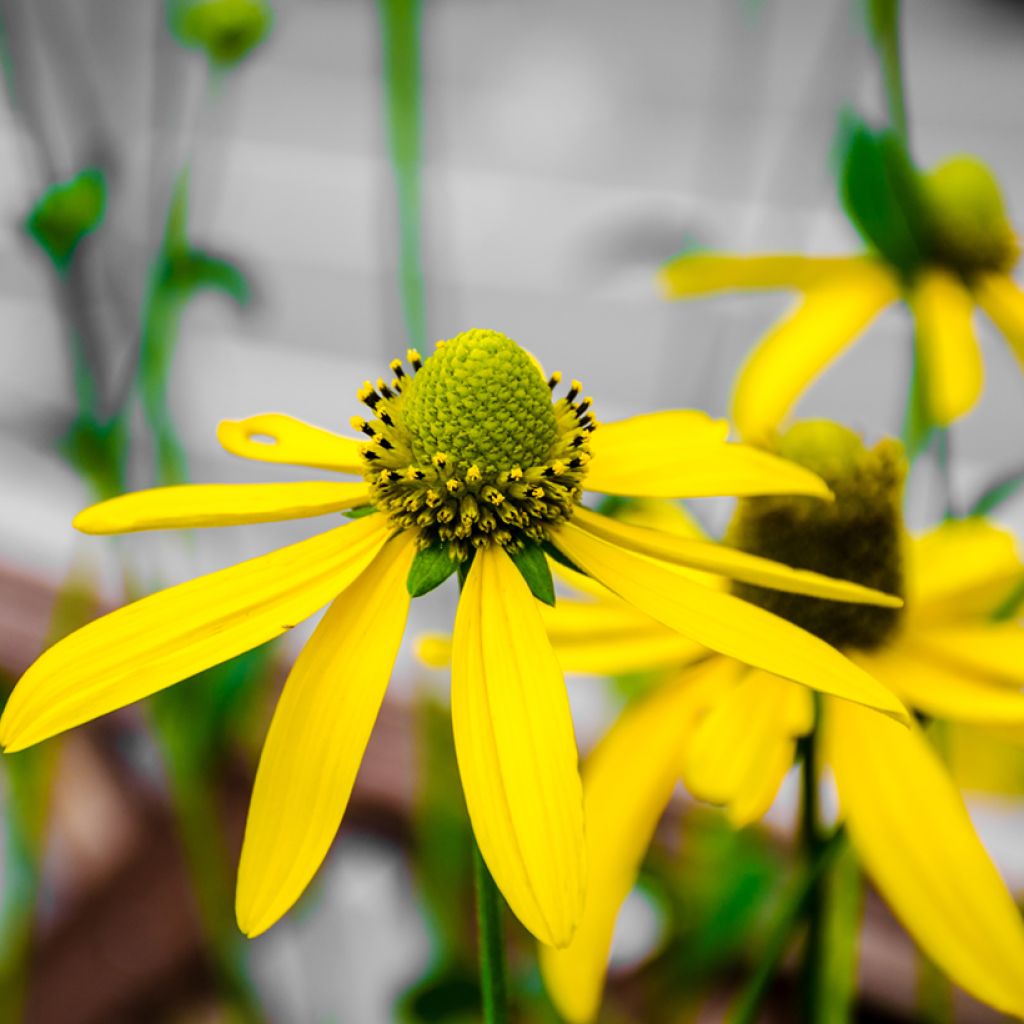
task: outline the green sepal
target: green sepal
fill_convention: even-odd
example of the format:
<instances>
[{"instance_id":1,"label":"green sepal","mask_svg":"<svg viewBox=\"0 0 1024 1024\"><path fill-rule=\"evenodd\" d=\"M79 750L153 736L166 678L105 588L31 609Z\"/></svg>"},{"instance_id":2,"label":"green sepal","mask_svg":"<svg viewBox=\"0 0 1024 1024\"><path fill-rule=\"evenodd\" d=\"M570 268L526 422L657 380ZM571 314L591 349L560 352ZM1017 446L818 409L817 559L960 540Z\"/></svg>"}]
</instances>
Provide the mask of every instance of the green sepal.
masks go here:
<instances>
[{"instance_id":1,"label":"green sepal","mask_svg":"<svg viewBox=\"0 0 1024 1024\"><path fill-rule=\"evenodd\" d=\"M455 572L460 564L450 556L447 544L435 544L417 551L407 577L407 590L413 598L422 596L439 586Z\"/></svg>"},{"instance_id":2,"label":"green sepal","mask_svg":"<svg viewBox=\"0 0 1024 1024\"><path fill-rule=\"evenodd\" d=\"M906 277L910 277L927 258L928 236L926 209L921 179L902 140L892 130L874 131L853 115L847 115L841 125L838 149L840 194L846 212L866 243Z\"/></svg>"},{"instance_id":3,"label":"green sepal","mask_svg":"<svg viewBox=\"0 0 1024 1024\"><path fill-rule=\"evenodd\" d=\"M47 254L59 271L68 267L81 240L99 226L103 218L106 205L106 179L99 169L86 169L66 180L53 185L45 191L26 218L25 229Z\"/></svg>"},{"instance_id":4,"label":"green sepal","mask_svg":"<svg viewBox=\"0 0 1024 1024\"><path fill-rule=\"evenodd\" d=\"M377 512L376 506L369 504L341 511L342 515L349 519L360 519Z\"/></svg>"},{"instance_id":5,"label":"green sepal","mask_svg":"<svg viewBox=\"0 0 1024 1024\"><path fill-rule=\"evenodd\" d=\"M472 551L467 559L463 561L459 561L457 565L457 575L460 591L464 588L471 567L475 556L475 551Z\"/></svg>"},{"instance_id":6,"label":"green sepal","mask_svg":"<svg viewBox=\"0 0 1024 1024\"><path fill-rule=\"evenodd\" d=\"M556 547L547 540L541 544L542 549L547 556L572 571L584 576L590 575L577 565Z\"/></svg>"},{"instance_id":7,"label":"green sepal","mask_svg":"<svg viewBox=\"0 0 1024 1024\"><path fill-rule=\"evenodd\" d=\"M510 554L511 559L528 585L535 598L552 607L555 605L555 592L549 564L543 548L540 544L528 544L518 551Z\"/></svg>"}]
</instances>

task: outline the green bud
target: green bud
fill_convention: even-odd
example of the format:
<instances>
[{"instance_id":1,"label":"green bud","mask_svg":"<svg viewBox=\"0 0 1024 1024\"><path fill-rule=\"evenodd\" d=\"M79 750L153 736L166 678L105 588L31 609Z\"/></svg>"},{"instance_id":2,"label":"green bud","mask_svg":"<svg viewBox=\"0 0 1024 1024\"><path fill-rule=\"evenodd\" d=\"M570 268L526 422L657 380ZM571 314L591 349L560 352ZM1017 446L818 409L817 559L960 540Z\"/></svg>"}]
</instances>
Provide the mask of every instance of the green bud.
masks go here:
<instances>
[{"instance_id":1,"label":"green bud","mask_svg":"<svg viewBox=\"0 0 1024 1024\"><path fill-rule=\"evenodd\" d=\"M96 169L87 169L65 181L56 183L46 190L26 219L26 230L48 255L58 269L63 270L69 265L79 244L83 238L98 227L104 215L106 202L106 183L102 172Z\"/></svg>"},{"instance_id":2,"label":"green bud","mask_svg":"<svg viewBox=\"0 0 1024 1024\"><path fill-rule=\"evenodd\" d=\"M262 42L270 30L273 20L273 12L264 0L173 0L170 11L171 28L184 45L204 50L213 65L227 67L237 64Z\"/></svg>"}]
</instances>

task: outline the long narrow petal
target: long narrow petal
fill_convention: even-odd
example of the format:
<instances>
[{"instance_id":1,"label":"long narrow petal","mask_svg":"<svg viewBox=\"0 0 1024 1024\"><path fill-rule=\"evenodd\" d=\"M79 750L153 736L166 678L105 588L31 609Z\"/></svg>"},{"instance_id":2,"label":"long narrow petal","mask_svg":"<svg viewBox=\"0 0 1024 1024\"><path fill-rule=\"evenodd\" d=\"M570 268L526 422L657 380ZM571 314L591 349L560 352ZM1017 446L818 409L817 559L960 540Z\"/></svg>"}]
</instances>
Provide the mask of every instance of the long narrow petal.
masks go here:
<instances>
[{"instance_id":1,"label":"long narrow petal","mask_svg":"<svg viewBox=\"0 0 1024 1024\"><path fill-rule=\"evenodd\" d=\"M690 568L723 575L731 579L787 592L835 600L889 607L902 607L902 599L849 581L836 579L808 570L798 569L719 544L672 535L624 523L579 507L573 519L583 529L597 537L647 556Z\"/></svg>"},{"instance_id":2,"label":"long narrow petal","mask_svg":"<svg viewBox=\"0 0 1024 1024\"><path fill-rule=\"evenodd\" d=\"M587 467L585 487L591 491L635 497L674 498L776 494L800 494L829 498L830 492L822 480L808 470L759 449L727 442L727 424L709 419L702 414L680 411L650 414L598 426L590 441L592 457Z\"/></svg>"},{"instance_id":3,"label":"long narrow petal","mask_svg":"<svg viewBox=\"0 0 1024 1024\"><path fill-rule=\"evenodd\" d=\"M620 548L594 537L570 522L552 531L552 542L572 560L626 600L659 621L711 649L824 692L862 703L904 720L906 712L899 700L887 689L829 645L787 621L727 593L715 591L692 582L679 570Z\"/></svg>"},{"instance_id":4,"label":"long narrow petal","mask_svg":"<svg viewBox=\"0 0 1024 1024\"><path fill-rule=\"evenodd\" d=\"M11 696L0 723L0 742L8 751L19 750L86 721L133 702L272 639L312 614L348 585L373 559L388 537L386 519L375 515L279 550L153 594L90 623L46 651L24 674Z\"/></svg>"},{"instance_id":5,"label":"long narrow petal","mask_svg":"<svg viewBox=\"0 0 1024 1024\"><path fill-rule=\"evenodd\" d=\"M749 671L732 662L737 680L713 705L695 730L682 761L683 780L695 797L728 807L730 819L737 828L758 819L773 802L782 781L793 762L797 732L793 727L795 722L805 725L807 720L794 715L794 702L810 703L807 691L782 678L765 672Z\"/></svg>"},{"instance_id":6,"label":"long narrow petal","mask_svg":"<svg viewBox=\"0 0 1024 1024\"><path fill-rule=\"evenodd\" d=\"M918 350L921 356L930 412L938 424L947 425L971 409L977 401L983 386L983 362L972 324L973 298L961 281L949 271L935 268L923 272L910 297L916 323Z\"/></svg>"},{"instance_id":7,"label":"long narrow petal","mask_svg":"<svg viewBox=\"0 0 1024 1024\"><path fill-rule=\"evenodd\" d=\"M315 467L362 475L366 466L360 454L361 442L314 426L287 415L278 413L265 413L238 420L224 420L218 425L217 436L220 443L228 451L238 456L258 461Z\"/></svg>"},{"instance_id":8,"label":"long narrow petal","mask_svg":"<svg viewBox=\"0 0 1024 1024\"><path fill-rule=\"evenodd\" d=\"M803 289L821 284L833 274L861 262L864 257L818 257L792 254L734 255L710 252L696 252L682 255L670 261L658 273L665 298L675 299L724 291L758 289Z\"/></svg>"},{"instance_id":9,"label":"long narrow petal","mask_svg":"<svg viewBox=\"0 0 1024 1024\"><path fill-rule=\"evenodd\" d=\"M897 282L885 267L864 259L844 269L806 294L792 313L774 327L755 348L740 373L733 398L733 417L742 437L755 440L770 434L779 424L795 401L826 366L842 352L899 293Z\"/></svg>"},{"instance_id":10,"label":"long narrow petal","mask_svg":"<svg viewBox=\"0 0 1024 1024\"><path fill-rule=\"evenodd\" d=\"M1010 343L1011 348L1024 370L1024 292L1009 275L986 274L980 277L975 286L975 294L978 302Z\"/></svg>"},{"instance_id":11,"label":"long narrow petal","mask_svg":"<svg viewBox=\"0 0 1024 1024\"><path fill-rule=\"evenodd\" d=\"M344 510L369 502L370 496L366 484L334 481L317 481L268 484L226 484L169 486L122 495L86 508L75 517L73 525L82 532L90 534L113 534L164 528L230 526L311 517Z\"/></svg>"},{"instance_id":12,"label":"long narrow petal","mask_svg":"<svg viewBox=\"0 0 1024 1024\"><path fill-rule=\"evenodd\" d=\"M453 641L452 714L457 760L474 833L491 874L518 918L541 942L562 947L570 941L584 910L585 860L582 797L573 727L562 674L546 637L535 599L514 564L501 549L489 548L477 552L458 605Z\"/></svg>"},{"instance_id":13,"label":"long narrow petal","mask_svg":"<svg viewBox=\"0 0 1024 1024\"><path fill-rule=\"evenodd\" d=\"M873 675L890 685L910 706L931 716L947 720L991 724L1024 724L1024 693L1019 689L995 683L990 679L963 669L939 657L930 657L922 650L906 642L871 656L858 656L858 661Z\"/></svg>"},{"instance_id":14,"label":"long narrow petal","mask_svg":"<svg viewBox=\"0 0 1024 1024\"><path fill-rule=\"evenodd\" d=\"M947 773L915 724L905 730L881 716L868 714L852 704L827 703L827 750L835 775L841 805L855 848L877 887L922 949L957 983L985 1002L1014 1015L1024 1015L1024 927L1012 898L978 838L961 799Z\"/></svg>"},{"instance_id":15,"label":"long narrow petal","mask_svg":"<svg viewBox=\"0 0 1024 1024\"><path fill-rule=\"evenodd\" d=\"M969 625L949 624L925 626L907 630L905 642L931 659L941 661L951 669L987 679L991 683L1011 687L1024 687L1024 624L1016 621L984 622Z\"/></svg>"},{"instance_id":16,"label":"long narrow petal","mask_svg":"<svg viewBox=\"0 0 1024 1024\"><path fill-rule=\"evenodd\" d=\"M404 534L390 541L356 580L336 598L294 664L277 705L262 752L251 799L239 868L236 909L239 928L250 937L260 934L276 922L297 900L325 858L340 824L398 652L410 602L405 582L415 549L411 535Z\"/></svg>"},{"instance_id":17,"label":"long narrow petal","mask_svg":"<svg viewBox=\"0 0 1024 1024\"><path fill-rule=\"evenodd\" d=\"M718 680L713 678L721 658L675 678L626 710L587 758L582 768L589 871L588 894L585 911L573 942L566 949L540 948L540 964L546 987L561 1015L574 1024L586 1024L597 1015L615 923L619 909L635 882L640 864L677 780L678 754L694 719Z\"/></svg>"},{"instance_id":18,"label":"long narrow petal","mask_svg":"<svg viewBox=\"0 0 1024 1024\"><path fill-rule=\"evenodd\" d=\"M1024 574L1015 539L1010 532L980 518L950 520L913 541L908 549L908 612L919 620L948 621L988 616Z\"/></svg>"}]
</instances>

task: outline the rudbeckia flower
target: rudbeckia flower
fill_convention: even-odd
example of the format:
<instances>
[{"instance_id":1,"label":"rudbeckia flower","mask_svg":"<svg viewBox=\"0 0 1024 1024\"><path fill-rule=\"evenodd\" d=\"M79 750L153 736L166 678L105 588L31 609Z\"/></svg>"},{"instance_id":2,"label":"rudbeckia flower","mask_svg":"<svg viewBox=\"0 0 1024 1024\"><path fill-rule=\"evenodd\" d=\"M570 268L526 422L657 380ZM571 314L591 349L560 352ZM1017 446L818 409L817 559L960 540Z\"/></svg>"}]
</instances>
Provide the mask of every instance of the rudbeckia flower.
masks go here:
<instances>
[{"instance_id":1,"label":"rudbeckia flower","mask_svg":"<svg viewBox=\"0 0 1024 1024\"><path fill-rule=\"evenodd\" d=\"M972 320L975 308L980 306L1006 338L1018 360L1024 365L1024 293L1011 277L1021 249L1009 223L998 184L985 164L969 156L954 156L924 176L897 160L890 147L881 150L899 170L896 191L888 177L861 191L849 184L848 210L870 246L866 253L851 256L741 255L701 252L681 255L663 267L660 276L665 296L675 299L729 290L792 289L801 294L793 310L770 330L748 357L734 387L732 415L742 437L752 439L767 437L813 380L888 306L901 299L912 312L925 404L932 423L943 427L972 409L983 388L983 366ZM877 211L889 204L885 218Z\"/></svg>"},{"instance_id":2,"label":"rudbeckia flower","mask_svg":"<svg viewBox=\"0 0 1024 1024\"><path fill-rule=\"evenodd\" d=\"M905 609L861 608L739 586L736 590L835 644L927 718L1005 726L1024 722L1024 629L1020 621L992 622L990 613L1024 573L1011 535L981 520L950 521L913 540L903 534L899 502L902 458L894 441L865 452L857 437L831 424L806 423L791 428L780 450L816 468L837 493L835 505L814 507L803 499L754 498L741 501L729 534L740 547L906 594ZM616 915L633 884L658 820L680 778L696 797L722 805L736 828L754 822L770 807L796 755L797 740L816 726L810 691L770 673L698 650L588 581L580 582L590 600L562 600L548 615L549 634L564 670L614 674L657 670L661 681L650 693L631 704L585 760L582 767L590 880L584 917L568 949L540 951L543 974L556 1005L571 1022L591 1021L598 1009ZM917 723L906 729L849 701L828 696L821 701L821 760L836 781L841 819L869 876L921 949L967 992L1005 1012L1024 1016L1024 927L1013 899L977 837L959 793ZM621 523L623 534L652 532L643 526ZM683 522L677 533L695 537L693 526Z\"/></svg>"},{"instance_id":3,"label":"rudbeckia flower","mask_svg":"<svg viewBox=\"0 0 1024 1024\"><path fill-rule=\"evenodd\" d=\"M239 868L236 917L246 935L261 934L292 906L321 864L339 826L402 639L410 601L458 571L463 584L455 620L451 704L458 764L474 833L489 869L512 909L537 939L560 947L569 941L583 912L586 867L582 799L572 722L562 677L532 591L549 598L548 554L585 563L597 578L661 622L735 658L899 717L906 712L889 690L814 636L737 597L705 587L678 588L673 569L619 538L618 527L579 506L585 487L607 494L676 496L797 492L826 500L831 493L817 475L779 458L727 440L728 425L692 411L663 412L595 427L591 406L576 382L557 400L558 374L546 379L533 358L503 334L475 329L444 343L425 361L415 351L391 364L394 380L366 383L358 394L372 416L352 420L361 442L274 413L219 425L222 446L240 457L352 474L359 480L167 487L118 497L82 511L74 524L86 533L107 534L172 527L211 527L323 516L356 509L368 514L288 547L143 598L84 627L43 654L18 682L0 722L0 743L13 752L160 690L267 641L330 605L290 672L270 725L256 775ZM696 541L682 559L701 568L794 591L892 606L900 599Z\"/></svg>"}]
</instances>

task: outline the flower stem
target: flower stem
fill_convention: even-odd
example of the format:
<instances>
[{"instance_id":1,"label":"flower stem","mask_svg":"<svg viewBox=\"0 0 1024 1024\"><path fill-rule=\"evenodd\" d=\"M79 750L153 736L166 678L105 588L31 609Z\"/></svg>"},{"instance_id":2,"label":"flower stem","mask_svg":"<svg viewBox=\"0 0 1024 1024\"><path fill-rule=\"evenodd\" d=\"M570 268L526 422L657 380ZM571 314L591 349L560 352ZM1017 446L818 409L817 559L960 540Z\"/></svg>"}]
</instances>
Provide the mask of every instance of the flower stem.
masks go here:
<instances>
[{"instance_id":1,"label":"flower stem","mask_svg":"<svg viewBox=\"0 0 1024 1024\"><path fill-rule=\"evenodd\" d=\"M899 26L901 7L900 0L869 0L869 17L872 36L880 58L891 127L909 148L909 129L906 109Z\"/></svg>"},{"instance_id":2,"label":"flower stem","mask_svg":"<svg viewBox=\"0 0 1024 1024\"><path fill-rule=\"evenodd\" d=\"M818 1009L823 1005L823 988L825 965L825 917L826 885L822 872L811 873L805 906L807 931L801 975L801 999L802 1019L809 1024L819 1021ZM819 859L825 842L820 830L818 780L820 700L815 696L815 727L801 742L803 757L802 761L801 842L809 872Z\"/></svg>"},{"instance_id":3,"label":"flower stem","mask_svg":"<svg viewBox=\"0 0 1024 1024\"><path fill-rule=\"evenodd\" d=\"M508 1009L505 959L502 924L502 899L475 840L473 844L473 854L479 945L479 962L484 1024L505 1024L508 1019Z\"/></svg>"}]
</instances>

